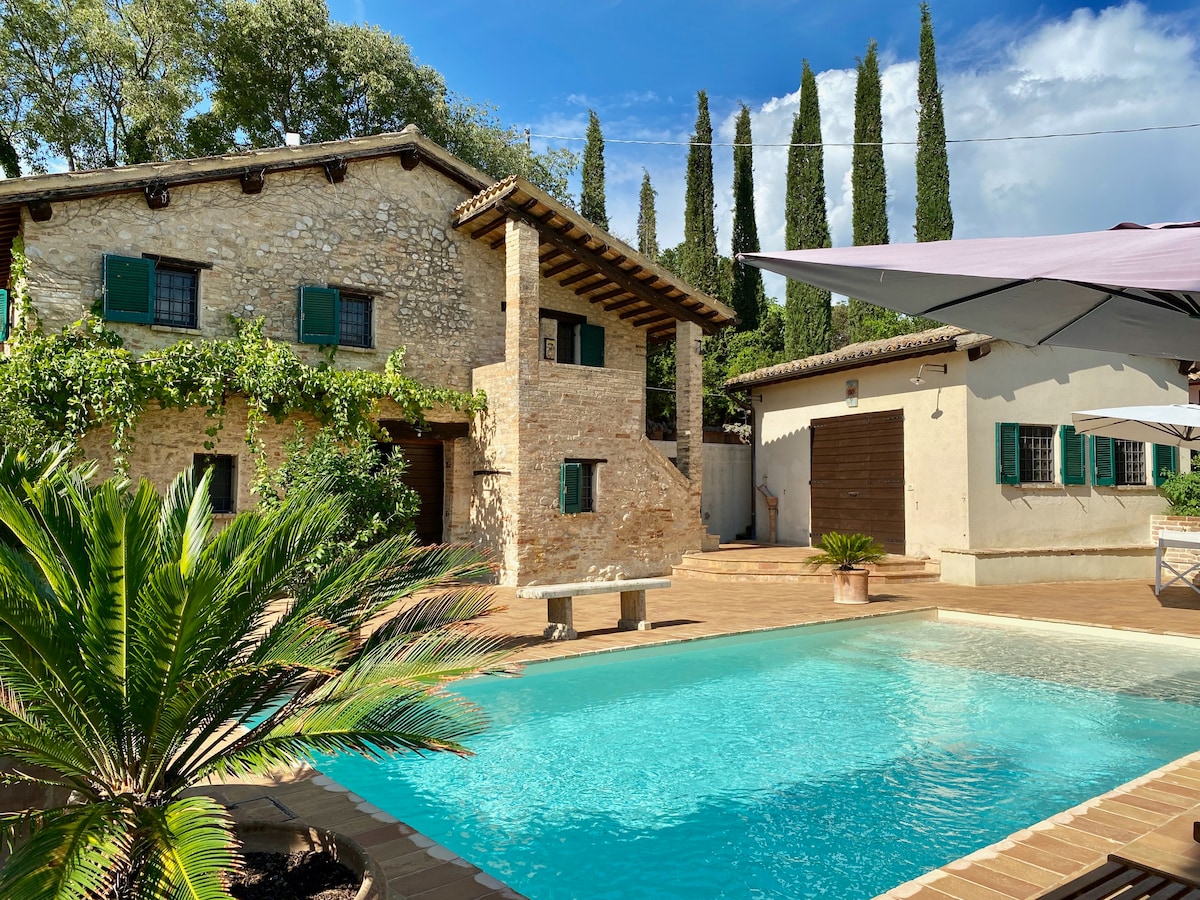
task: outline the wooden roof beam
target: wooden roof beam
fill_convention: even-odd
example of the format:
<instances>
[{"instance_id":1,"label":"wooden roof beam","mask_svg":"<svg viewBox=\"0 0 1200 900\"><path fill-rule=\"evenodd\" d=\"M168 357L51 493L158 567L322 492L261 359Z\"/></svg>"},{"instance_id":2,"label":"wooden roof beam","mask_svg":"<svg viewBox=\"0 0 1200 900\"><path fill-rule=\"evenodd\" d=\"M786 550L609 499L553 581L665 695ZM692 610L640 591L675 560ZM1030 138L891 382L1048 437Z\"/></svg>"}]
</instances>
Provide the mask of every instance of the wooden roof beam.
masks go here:
<instances>
[{"instance_id":1,"label":"wooden roof beam","mask_svg":"<svg viewBox=\"0 0 1200 900\"><path fill-rule=\"evenodd\" d=\"M507 219L505 215L499 215L496 219L471 233L471 238L477 240L491 233L497 229L505 226Z\"/></svg>"},{"instance_id":2,"label":"wooden roof beam","mask_svg":"<svg viewBox=\"0 0 1200 900\"><path fill-rule=\"evenodd\" d=\"M611 312L624 308L634 303L643 302L641 299L635 296L630 296L613 303L604 303L605 310Z\"/></svg>"},{"instance_id":3,"label":"wooden roof beam","mask_svg":"<svg viewBox=\"0 0 1200 900\"><path fill-rule=\"evenodd\" d=\"M559 283L562 287L567 287L589 278L595 277L598 273L588 267L583 271L563 279ZM583 288L579 289L586 292L609 283L609 279L603 278L600 282L588 285Z\"/></svg>"},{"instance_id":4,"label":"wooden roof beam","mask_svg":"<svg viewBox=\"0 0 1200 900\"><path fill-rule=\"evenodd\" d=\"M613 308L605 302L628 293L623 287L617 287L588 298L589 302L605 304L605 310ZM627 302L635 302L637 298L632 298L620 304L625 306Z\"/></svg>"},{"instance_id":5,"label":"wooden roof beam","mask_svg":"<svg viewBox=\"0 0 1200 900\"><path fill-rule=\"evenodd\" d=\"M566 262L558 264L542 272L544 277L551 278L577 267L581 264L577 261L572 259ZM556 252L555 256L559 255Z\"/></svg>"},{"instance_id":6,"label":"wooden roof beam","mask_svg":"<svg viewBox=\"0 0 1200 900\"><path fill-rule=\"evenodd\" d=\"M580 246L549 225L549 220L554 218L553 212L547 219L542 219L521 208L508 206L510 214L538 229L545 241L562 249L567 255L579 260L607 277L613 284L622 286L648 303L679 318L696 323L707 333L715 333L718 329L714 322L678 303L666 299L637 279L629 276L626 272L594 251Z\"/></svg>"},{"instance_id":7,"label":"wooden roof beam","mask_svg":"<svg viewBox=\"0 0 1200 900\"><path fill-rule=\"evenodd\" d=\"M658 324L670 318L670 314L664 313L658 313L648 318L642 319L635 319L630 323L636 327L646 327ZM647 311L643 310L640 312L644 313Z\"/></svg>"}]
</instances>

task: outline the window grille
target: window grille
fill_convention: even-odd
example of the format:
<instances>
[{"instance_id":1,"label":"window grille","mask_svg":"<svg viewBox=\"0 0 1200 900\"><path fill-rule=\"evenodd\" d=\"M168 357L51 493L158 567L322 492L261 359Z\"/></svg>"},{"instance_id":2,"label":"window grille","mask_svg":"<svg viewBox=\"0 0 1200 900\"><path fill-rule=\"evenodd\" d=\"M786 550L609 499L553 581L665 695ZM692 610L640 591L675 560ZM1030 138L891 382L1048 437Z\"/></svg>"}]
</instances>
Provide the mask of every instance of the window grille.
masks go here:
<instances>
[{"instance_id":1,"label":"window grille","mask_svg":"<svg viewBox=\"0 0 1200 900\"><path fill-rule=\"evenodd\" d=\"M160 263L155 268L154 324L193 329L198 328L198 288L199 274L197 270L167 266Z\"/></svg>"},{"instance_id":2,"label":"window grille","mask_svg":"<svg viewBox=\"0 0 1200 900\"><path fill-rule=\"evenodd\" d=\"M372 332L372 297L355 295L342 292L340 306L340 345L363 348L373 347Z\"/></svg>"},{"instance_id":3,"label":"window grille","mask_svg":"<svg viewBox=\"0 0 1200 900\"><path fill-rule=\"evenodd\" d=\"M1020 483L1053 483L1054 477L1053 426L1042 426L1020 425L1019 430L1019 461Z\"/></svg>"},{"instance_id":4,"label":"window grille","mask_svg":"<svg viewBox=\"0 0 1200 900\"><path fill-rule=\"evenodd\" d=\"M1145 443L1139 442L1115 439L1115 465L1116 485L1142 485L1147 483L1146 474L1146 464Z\"/></svg>"}]
</instances>

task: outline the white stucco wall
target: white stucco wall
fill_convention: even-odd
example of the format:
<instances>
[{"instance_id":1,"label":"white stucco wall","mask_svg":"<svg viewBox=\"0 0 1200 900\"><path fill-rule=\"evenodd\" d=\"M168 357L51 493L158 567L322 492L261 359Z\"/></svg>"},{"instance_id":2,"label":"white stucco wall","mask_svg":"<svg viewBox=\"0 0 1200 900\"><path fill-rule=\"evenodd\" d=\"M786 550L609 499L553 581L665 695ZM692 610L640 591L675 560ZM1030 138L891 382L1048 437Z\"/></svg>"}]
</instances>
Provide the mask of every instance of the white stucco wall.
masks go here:
<instances>
[{"instance_id":1,"label":"white stucco wall","mask_svg":"<svg viewBox=\"0 0 1200 900\"><path fill-rule=\"evenodd\" d=\"M1149 515L1165 511L1166 502L1152 485L1111 487L1048 485L997 485L995 463L995 422L1055 426L1056 479L1059 470L1057 426L1071 423L1071 411L1106 407L1187 402L1186 380L1174 361L1053 347L1027 348L998 341L987 356L967 366L970 517L970 548L1091 547L1149 543Z\"/></svg>"},{"instance_id":2,"label":"white stucco wall","mask_svg":"<svg viewBox=\"0 0 1200 900\"><path fill-rule=\"evenodd\" d=\"M1149 544L1149 515L1165 510L1165 501L1153 486L1009 486L996 484L995 423L1069 425L1071 411L1108 406L1187 402L1187 384L1174 361L1058 348L1028 348L996 341L984 357L969 362L966 350L860 367L754 389L757 445L756 481L779 497L778 536L781 543L809 544L810 421L820 418L899 409L904 411L906 554L940 559L944 550L996 550L1064 548L1115 548ZM922 386L911 384L921 362L946 363L947 374L925 372ZM761 538L766 536L767 510L763 496L755 496ZM857 407L846 405L846 380L859 380ZM1022 580L1005 573L1002 581Z\"/></svg>"},{"instance_id":3,"label":"white stucco wall","mask_svg":"<svg viewBox=\"0 0 1200 900\"><path fill-rule=\"evenodd\" d=\"M966 351L939 354L847 370L753 389L752 394L764 398L755 404L758 457L756 479L778 497L778 541L806 546L810 543L809 484L811 473L811 421L815 419L900 409L904 411L905 526L906 554L936 556L940 547L959 544L967 538L967 462L960 450L966 423L965 403ZM925 383L916 387L911 382L922 362L947 363L947 374L924 372ZM767 509L765 499L759 494L755 497L760 539L766 537ZM846 405L846 380L858 379L858 406Z\"/></svg>"}]
</instances>

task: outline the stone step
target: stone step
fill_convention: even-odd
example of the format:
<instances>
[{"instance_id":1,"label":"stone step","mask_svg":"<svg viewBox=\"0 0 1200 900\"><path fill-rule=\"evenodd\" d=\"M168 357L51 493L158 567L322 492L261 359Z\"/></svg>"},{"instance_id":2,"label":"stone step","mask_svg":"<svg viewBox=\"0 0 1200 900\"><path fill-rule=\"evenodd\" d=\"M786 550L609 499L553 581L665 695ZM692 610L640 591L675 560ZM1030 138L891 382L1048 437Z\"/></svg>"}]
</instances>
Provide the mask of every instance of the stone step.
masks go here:
<instances>
[{"instance_id":1,"label":"stone step","mask_svg":"<svg viewBox=\"0 0 1200 900\"><path fill-rule=\"evenodd\" d=\"M768 547L757 549L732 549L728 547L716 552L695 552L687 554L673 570L673 576L680 578L750 582L829 582L831 567L826 566L815 568L808 565L807 560L818 553L815 549L800 547L790 548ZM875 583L902 583L935 582L940 581L940 567L936 561L890 556L884 560L867 566Z\"/></svg>"},{"instance_id":2,"label":"stone step","mask_svg":"<svg viewBox=\"0 0 1200 900\"><path fill-rule=\"evenodd\" d=\"M682 564L672 568L672 578L693 580L770 583L828 583L833 581L828 568L799 571L748 571L743 569L727 571L702 570L692 569ZM871 584L926 583L937 583L940 579L940 573L921 569L901 570L882 572L872 572Z\"/></svg>"}]
</instances>

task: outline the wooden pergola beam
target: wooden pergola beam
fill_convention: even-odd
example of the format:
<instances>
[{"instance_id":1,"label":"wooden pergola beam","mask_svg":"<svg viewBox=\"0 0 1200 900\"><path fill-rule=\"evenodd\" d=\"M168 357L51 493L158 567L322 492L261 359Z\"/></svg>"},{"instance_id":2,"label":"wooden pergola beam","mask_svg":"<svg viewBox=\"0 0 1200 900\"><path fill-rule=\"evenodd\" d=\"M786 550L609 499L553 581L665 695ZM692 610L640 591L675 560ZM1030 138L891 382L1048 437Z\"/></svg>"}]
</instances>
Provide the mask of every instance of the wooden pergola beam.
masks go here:
<instances>
[{"instance_id":1,"label":"wooden pergola beam","mask_svg":"<svg viewBox=\"0 0 1200 900\"><path fill-rule=\"evenodd\" d=\"M471 233L471 238L477 240L489 234L499 228L503 228L507 220L505 216L501 215L490 223Z\"/></svg>"}]
</instances>

